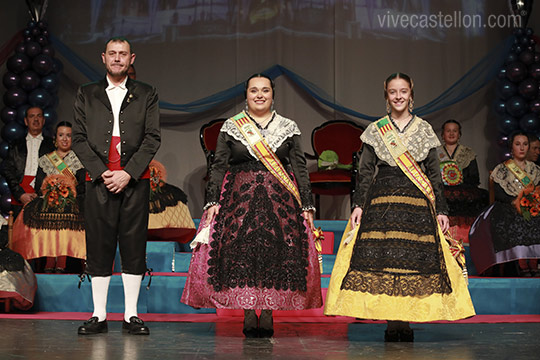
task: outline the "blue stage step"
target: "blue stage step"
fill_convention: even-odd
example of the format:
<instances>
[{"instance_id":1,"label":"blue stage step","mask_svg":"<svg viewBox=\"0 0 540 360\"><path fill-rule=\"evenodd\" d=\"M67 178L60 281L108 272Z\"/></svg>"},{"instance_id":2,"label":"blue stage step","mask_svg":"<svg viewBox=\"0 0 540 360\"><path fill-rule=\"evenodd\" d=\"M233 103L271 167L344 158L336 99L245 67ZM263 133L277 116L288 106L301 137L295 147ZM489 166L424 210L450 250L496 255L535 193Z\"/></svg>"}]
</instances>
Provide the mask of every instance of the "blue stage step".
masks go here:
<instances>
[{"instance_id":1,"label":"blue stage step","mask_svg":"<svg viewBox=\"0 0 540 360\"><path fill-rule=\"evenodd\" d=\"M148 276L144 279L141 289L138 309L140 313L164 313L177 314L200 313L215 313L215 309L194 309L179 302L184 288L191 257L189 244L179 244L175 242L147 242L147 263L154 273L161 273L152 277L151 287L147 290ZM540 314L540 278L470 278L469 288L477 313L498 315L513 314ZM92 312L93 308L91 293L91 284L86 280L78 290L79 279L76 275L54 274L37 274L38 288L33 311L58 312ZM108 296L108 312L123 312L124 297L121 276L113 274ZM326 231L334 232L335 239L334 248L336 253L347 221L316 220L315 225ZM337 255L323 255L323 273L321 279L321 285L323 289L328 287L336 256ZM465 246L469 276L476 274L469 252L469 246ZM120 258L117 253L114 271L121 272ZM200 220L194 219L197 226Z\"/></svg>"},{"instance_id":2,"label":"blue stage step","mask_svg":"<svg viewBox=\"0 0 540 360\"><path fill-rule=\"evenodd\" d=\"M540 314L540 278L472 278L469 281L469 289L477 314L484 315ZM83 282L80 289L77 288L79 279L76 275L37 274L38 284L38 290L33 311L58 312L92 312L91 284L87 281ZM140 313L165 313L176 314L199 313L215 313L215 309L204 309L196 310L179 302L186 280L185 274L173 274L169 276L162 275L153 277L150 287L147 291L148 277L144 280L141 288L138 309ZM113 275L111 281L108 297L108 312L123 312L124 297L122 283L120 275ZM322 288L328 288L330 277L323 275L321 282Z\"/></svg>"}]
</instances>

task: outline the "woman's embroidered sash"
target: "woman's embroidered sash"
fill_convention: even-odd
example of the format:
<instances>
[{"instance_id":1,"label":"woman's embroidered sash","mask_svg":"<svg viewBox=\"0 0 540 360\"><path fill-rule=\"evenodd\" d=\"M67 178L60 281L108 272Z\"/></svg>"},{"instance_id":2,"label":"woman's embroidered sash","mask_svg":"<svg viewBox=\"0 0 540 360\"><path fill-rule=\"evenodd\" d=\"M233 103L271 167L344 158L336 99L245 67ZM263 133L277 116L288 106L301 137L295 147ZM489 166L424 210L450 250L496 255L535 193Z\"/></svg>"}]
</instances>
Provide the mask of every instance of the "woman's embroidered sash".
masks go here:
<instances>
[{"instance_id":1,"label":"woman's embroidered sash","mask_svg":"<svg viewBox=\"0 0 540 360\"><path fill-rule=\"evenodd\" d=\"M526 172L521 169L515 162L512 158L503 163L516 178L520 181L523 186L524 187L528 186L531 182L530 178L529 177Z\"/></svg>"},{"instance_id":2,"label":"woman's embroidered sash","mask_svg":"<svg viewBox=\"0 0 540 360\"><path fill-rule=\"evenodd\" d=\"M378 120L376 124L384 143L398 166L404 173L422 192L435 206L435 197L431 183L416 161L409 152L400 139L388 116L387 116L379 120Z\"/></svg>"},{"instance_id":3,"label":"woman's embroidered sash","mask_svg":"<svg viewBox=\"0 0 540 360\"><path fill-rule=\"evenodd\" d=\"M268 144L255 125L244 111L230 119L233 120L232 121L247 141L253 151L264 165L296 199L300 207L302 206L301 200L298 188L288 175L280 160Z\"/></svg>"},{"instance_id":4,"label":"woman's embroidered sash","mask_svg":"<svg viewBox=\"0 0 540 360\"><path fill-rule=\"evenodd\" d=\"M46 155L49 161L50 161L60 174L62 174L75 181L76 183L76 178L74 174L71 170L57 153L55 150L54 152L47 154Z\"/></svg>"}]
</instances>

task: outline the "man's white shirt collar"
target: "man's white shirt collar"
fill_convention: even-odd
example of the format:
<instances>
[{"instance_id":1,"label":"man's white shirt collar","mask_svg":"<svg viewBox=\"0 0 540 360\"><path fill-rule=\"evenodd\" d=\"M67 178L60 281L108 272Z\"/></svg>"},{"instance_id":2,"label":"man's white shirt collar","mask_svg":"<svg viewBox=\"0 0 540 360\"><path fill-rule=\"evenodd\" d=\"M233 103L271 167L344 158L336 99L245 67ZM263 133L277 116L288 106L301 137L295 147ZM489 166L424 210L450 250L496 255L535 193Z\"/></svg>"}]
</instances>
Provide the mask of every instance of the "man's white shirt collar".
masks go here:
<instances>
[{"instance_id":1,"label":"man's white shirt collar","mask_svg":"<svg viewBox=\"0 0 540 360\"><path fill-rule=\"evenodd\" d=\"M43 141L43 136L41 132L38 136L35 137L33 136L29 133L28 132L26 138L27 142L29 140L38 140Z\"/></svg>"},{"instance_id":2,"label":"man's white shirt collar","mask_svg":"<svg viewBox=\"0 0 540 360\"><path fill-rule=\"evenodd\" d=\"M119 88L123 90L126 90L126 84L128 77L127 75L122 82L118 85L117 86L113 84L112 83L107 75L106 77L108 84L108 88L107 86L106 90L111 90L115 88Z\"/></svg>"}]
</instances>

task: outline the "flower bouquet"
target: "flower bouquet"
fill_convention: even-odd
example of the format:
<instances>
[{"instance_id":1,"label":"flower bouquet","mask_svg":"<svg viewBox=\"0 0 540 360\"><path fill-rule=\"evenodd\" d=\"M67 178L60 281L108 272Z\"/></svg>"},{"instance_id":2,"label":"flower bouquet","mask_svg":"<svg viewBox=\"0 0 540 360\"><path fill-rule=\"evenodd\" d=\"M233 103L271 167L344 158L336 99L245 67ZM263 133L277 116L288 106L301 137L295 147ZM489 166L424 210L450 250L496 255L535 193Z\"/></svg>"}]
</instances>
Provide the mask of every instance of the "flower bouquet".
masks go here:
<instances>
[{"instance_id":1,"label":"flower bouquet","mask_svg":"<svg viewBox=\"0 0 540 360\"><path fill-rule=\"evenodd\" d=\"M522 215L525 220L530 221L532 217L538 216L540 209L540 188L536 187L532 184L530 184L521 191L513 202L513 204L516 208L518 212Z\"/></svg>"},{"instance_id":2,"label":"flower bouquet","mask_svg":"<svg viewBox=\"0 0 540 360\"><path fill-rule=\"evenodd\" d=\"M59 213L63 213L67 208L71 209L76 207L76 196L77 196L75 184L73 180L64 175L59 174L57 175L51 175L46 177L41 187L41 191L43 195L43 200L42 211L54 212Z\"/></svg>"},{"instance_id":3,"label":"flower bouquet","mask_svg":"<svg viewBox=\"0 0 540 360\"><path fill-rule=\"evenodd\" d=\"M150 200L153 200L156 194L161 192L162 188L166 182L166 171L164 166L158 161L152 160L149 165L150 177Z\"/></svg>"}]
</instances>

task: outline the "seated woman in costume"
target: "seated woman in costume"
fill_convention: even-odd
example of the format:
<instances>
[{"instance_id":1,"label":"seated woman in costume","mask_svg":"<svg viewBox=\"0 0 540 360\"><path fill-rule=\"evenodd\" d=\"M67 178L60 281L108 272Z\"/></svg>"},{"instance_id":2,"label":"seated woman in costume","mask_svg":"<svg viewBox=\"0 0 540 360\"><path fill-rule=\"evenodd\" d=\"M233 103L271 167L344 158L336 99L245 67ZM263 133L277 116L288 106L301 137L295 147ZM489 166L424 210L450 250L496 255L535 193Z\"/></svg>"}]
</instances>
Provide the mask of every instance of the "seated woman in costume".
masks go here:
<instances>
[{"instance_id":1,"label":"seated woman in costume","mask_svg":"<svg viewBox=\"0 0 540 360\"><path fill-rule=\"evenodd\" d=\"M195 226L189 210L187 206L187 195L179 188L173 185L167 183L167 175L165 167L159 161L153 160L149 163L150 175L150 205L148 231L148 240L167 241L176 241L180 243L186 243L192 240L196 232Z\"/></svg>"},{"instance_id":2,"label":"seated woman in costume","mask_svg":"<svg viewBox=\"0 0 540 360\"><path fill-rule=\"evenodd\" d=\"M0 217L0 299L6 300L6 313L11 306L20 310L27 310L31 308L34 302L35 293L37 289L37 283L36 278L32 269L26 260L19 254L8 248L8 238L7 221L2 217Z\"/></svg>"},{"instance_id":3,"label":"seated woman in costume","mask_svg":"<svg viewBox=\"0 0 540 360\"><path fill-rule=\"evenodd\" d=\"M19 253L26 259L33 259L46 257L45 272L65 272L67 256L80 259L86 259L86 253L83 210L83 202L86 172L82 164L71 149L71 142L72 124L66 121L56 124L55 143L57 150L43 156L39 160L39 166L36 178L36 190L40 196L25 206L15 221L13 229L12 249Z\"/></svg>"},{"instance_id":4,"label":"seated woman in costume","mask_svg":"<svg viewBox=\"0 0 540 360\"><path fill-rule=\"evenodd\" d=\"M270 337L274 334L272 310L301 310L321 307L322 303L319 266L313 233L313 203L306 162L300 141L300 131L296 123L272 111L274 85L270 77L256 73L245 82L245 91L247 110L227 120L221 128L207 186L205 212L202 217L189 270L189 274L181 301L195 308L208 307L244 310L244 333L246 337ZM198 239L202 231L208 231L208 238ZM260 319L257 318L256 310L261 309Z\"/></svg>"},{"instance_id":5,"label":"seated woman in costume","mask_svg":"<svg viewBox=\"0 0 540 360\"><path fill-rule=\"evenodd\" d=\"M361 155L355 193L353 199L353 210L338 252L326 298L324 313L328 315L339 315L367 319L387 320L387 324L384 339L390 342L414 342L414 334L408 322L426 322L440 320L456 320L469 317L475 314L462 270L452 255L443 233L448 229L447 206L444 197L436 150L440 143L430 124L412 113L414 91L412 79L404 73L396 73L389 76L384 83L384 93L387 104L387 115L368 126L361 136L364 148Z\"/></svg>"},{"instance_id":6,"label":"seated woman in costume","mask_svg":"<svg viewBox=\"0 0 540 360\"><path fill-rule=\"evenodd\" d=\"M495 203L479 215L473 225L469 236L471 256L478 273L483 273L494 265L519 260L519 273L523 276L538 276L537 260L540 256L540 217L538 213L540 206L540 188L536 188L540 180L540 167L532 162L525 159L529 148L529 138L524 132L516 132L511 137L509 143L511 147L512 158L496 166L490 175L494 183Z\"/></svg>"}]
</instances>

